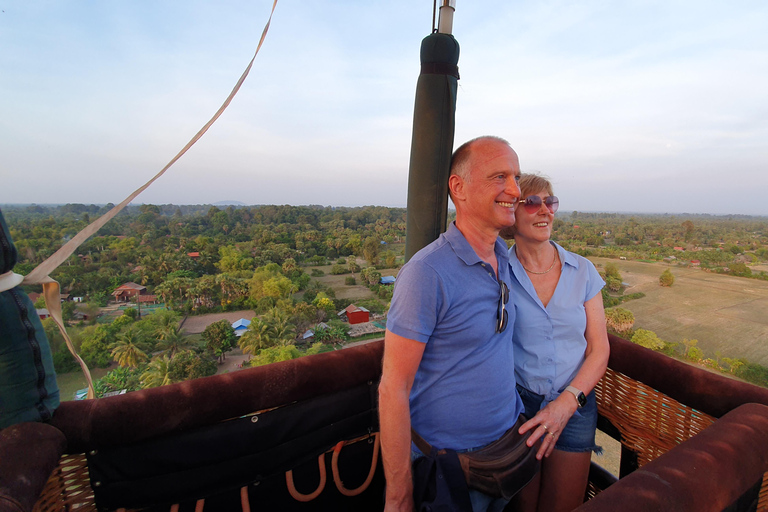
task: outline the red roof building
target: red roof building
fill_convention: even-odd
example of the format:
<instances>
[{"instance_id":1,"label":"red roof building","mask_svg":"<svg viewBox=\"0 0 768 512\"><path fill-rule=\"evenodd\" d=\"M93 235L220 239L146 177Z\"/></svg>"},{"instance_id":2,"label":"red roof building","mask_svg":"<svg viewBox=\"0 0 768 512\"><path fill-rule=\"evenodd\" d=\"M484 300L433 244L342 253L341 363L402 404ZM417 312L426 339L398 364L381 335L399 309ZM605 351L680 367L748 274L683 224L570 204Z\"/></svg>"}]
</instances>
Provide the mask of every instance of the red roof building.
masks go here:
<instances>
[{"instance_id":1,"label":"red roof building","mask_svg":"<svg viewBox=\"0 0 768 512\"><path fill-rule=\"evenodd\" d=\"M347 320L349 324L355 324L368 322L370 314L368 310L362 307L354 306L356 305L352 304L337 314L342 318Z\"/></svg>"},{"instance_id":2,"label":"red roof building","mask_svg":"<svg viewBox=\"0 0 768 512\"><path fill-rule=\"evenodd\" d=\"M146 295L147 291L146 287L140 285L132 282L128 282L118 287L112 294L117 302L128 302L135 297L142 295Z\"/></svg>"}]
</instances>

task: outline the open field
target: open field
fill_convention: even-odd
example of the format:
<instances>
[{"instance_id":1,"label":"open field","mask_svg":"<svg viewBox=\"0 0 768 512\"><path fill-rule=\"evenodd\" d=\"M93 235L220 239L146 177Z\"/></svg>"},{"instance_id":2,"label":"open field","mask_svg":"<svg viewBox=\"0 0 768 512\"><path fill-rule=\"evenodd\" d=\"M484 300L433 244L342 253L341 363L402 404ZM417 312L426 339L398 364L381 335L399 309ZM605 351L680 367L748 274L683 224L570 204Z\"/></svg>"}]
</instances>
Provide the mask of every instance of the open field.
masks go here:
<instances>
[{"instance_id":1,"label":"open field","mask_svg":"<svg viewBox=\"0 0 768 512\"><path fill-rule=\"evenodd\" d=\"M231 323L233 323L242 318L252 320L255 314L252 310L243 310L239 311L214 313L193 316L189 316L184 322L182 328L182 333L188 335L202 333L208 325L221 319L225 319Z\"/></svg>"},{"instance_id":2,"label":"open field","mask_svg":"<svg viewBox=\"0 0 768 512\"><path fill-rule=\"evenodd\" d=\"M699 340L698 347L702 349L707 357L715 358L715 352L719 351L722 357L741 358L766 366L768 362L768 281L735 277L661 263L649 263L601 258L590 258L599 268L607 262L612 262L620 269L623 281L630 285L624 293L642 292L646 294L644 298L627 302L621 305L635 315L635 328L644 328L654 331L666 342L679 342L684 338ZM668 267L675 277L674 285L669 288L660 287L658 277Z\"/></svg>"},{"instance_id":3,"label":"open field","mask_svg":"<svg viewBox=\"0 0 768 512\"><path fill-rule=\"evenodd\" d=\"M321 270L326 274L319 277L312 277L312 279L317 281L323 285L331 288L335 291L337 299L362 299L375 298L375 294L369 289L361 283L360 272L353 274L349 273L340 275L334 275L330 274L332 265L326 266L317 266L309 267L304 270L308 273L314 268ZM383 277L388 275L397 276L398 269L383 269L379 271ZM345 279L354 275L357 285L345 285Z\"/></svg>"},{"instance_id":4,"label":"open field","mask_svg":"<svg viewBox=\"0 0 768 512\"><path fill-rule=\"evenodd\" d=\"M72 372L56 375L58 387L59 387L61 401L69 401L74 399L75 392L79 390L87 387L87 382L85 376L79 368ZM95 381L101 378L111 370L115 368L114 364L111 368L89 368L92 379Z\"/></svg>"}]
</instances>

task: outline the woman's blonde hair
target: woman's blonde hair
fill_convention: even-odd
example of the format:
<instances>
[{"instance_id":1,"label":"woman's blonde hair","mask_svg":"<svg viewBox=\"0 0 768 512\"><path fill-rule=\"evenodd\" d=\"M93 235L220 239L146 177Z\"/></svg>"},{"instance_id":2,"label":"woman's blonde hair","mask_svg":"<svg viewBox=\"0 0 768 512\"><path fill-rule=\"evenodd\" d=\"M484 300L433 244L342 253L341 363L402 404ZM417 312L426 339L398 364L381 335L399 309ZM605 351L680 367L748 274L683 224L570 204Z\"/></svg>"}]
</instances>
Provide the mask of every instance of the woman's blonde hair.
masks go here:
<instances>
[{"instance_id":1,"label":"woman's blonde hair","mask_svg":"<svg viewBox=\"0 0 768 512\"><path fill-rule=\"evenodd\" d=\"M545 189L550 196L554 194L552 184L547 177L539 174L527 173L522 173L519 182L520 191L521 189L520 201L524 200L529 195L537 193ZM513 239L516 232L516 226L514 225L504 229L500 232L500 236L505 239Z\"/></svg>"}]
</instances>

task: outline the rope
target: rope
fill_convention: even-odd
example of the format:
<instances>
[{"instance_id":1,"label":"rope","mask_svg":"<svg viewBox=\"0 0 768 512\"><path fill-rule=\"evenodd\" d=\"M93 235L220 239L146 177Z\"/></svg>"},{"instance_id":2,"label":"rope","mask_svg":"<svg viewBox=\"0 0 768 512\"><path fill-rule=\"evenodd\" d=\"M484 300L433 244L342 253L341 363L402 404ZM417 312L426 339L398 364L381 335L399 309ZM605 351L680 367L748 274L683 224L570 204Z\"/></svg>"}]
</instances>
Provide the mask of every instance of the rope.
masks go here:
<instances>
[{"instance_id":1,"label":"rope","mask_svg":"<svg viewBox=\"0 0 768 512\"><path fill-rule=\"evenodd\" d=\"M368 434L349 440L344 440L340 441L331 449L319 455L318 460L320 475L320 481L316 490L309 494L302 494L296 490L293 478L293 470L286 471L286 482L289 493L296 500L302 502L307 502L316 498L324 489L326 482L325 455L332 452L332 474L336 487L342 495L349 497L359 495L369 487L374 475L377 466L380 447L379 432ZM340 476L338 466L338 459L341 449L345 446L365 440L369 440L374 438L374 444L371 468L367 477L363 484L357 488L350 490L345 488Z\"/></svg>"},{"instance_id":2,"label":"rope","mask_svg":"<svg viewBox=\"0 0 768 512\"><path fill-rule=\"evenodd\" d=\"M46 305L60 330L70 351L81 366L88 382L88 393L87 398L95 398L95 393L91 376L83 360L78 356L65 328L61 317L59 284L48 276L73 254L77 248L123 209L135 198L161 176L193 146L207 131L229 105L251 70L254 61L266 37L276 5L278 0L274 0L270 15L264 28L256 50L248 65L225 101L212 117L165 167L152 178L132 193L119 204L87 226L51 256L29 273L23 280L24 285L43 284Z\"/></svg>"},{"instance_id":3,"label":"rope","mask_svg":"<svg viewBox=\"0 0 768 512\"><path fill-rule=\"evenodd\" d=\"M380 445L379 432L373 433L374 443L371 468L367 477L363 484L356 489L349 490L345 488L339 474L338 463L339 454L343 446L356 442L359 440L347 441L341 441L333 448L332 465L332 472L335 484L341 494L349 497L359 495L368 488L374 476L378 460Z\"/></svg>"},{"instance_id":4,"label":"rope","mask_svg":"<svg viewBox=\"0 0 768 512\"><path fill-rule=\"evenodd\" d=\"M321 453L318 458L318 462L320 474L320 481L316 490L309 494L303 494L297 491L294 484L293 475L293 470L286 471L286 482L289 493L295 499L300 502L307 502L316 498L324 489L326 482L325 453Z\"/></svg>"},{"instance_id":5,"label":"rope","mask_svg":"<svg viewBox=\"0 0 768 512\"><path fill-rule=\"evenodd\" d=\"M251 512L248 492L248 488L249 487L245 486L240 489L241 504L242 512Z\"/></svg>"}]
</instances>

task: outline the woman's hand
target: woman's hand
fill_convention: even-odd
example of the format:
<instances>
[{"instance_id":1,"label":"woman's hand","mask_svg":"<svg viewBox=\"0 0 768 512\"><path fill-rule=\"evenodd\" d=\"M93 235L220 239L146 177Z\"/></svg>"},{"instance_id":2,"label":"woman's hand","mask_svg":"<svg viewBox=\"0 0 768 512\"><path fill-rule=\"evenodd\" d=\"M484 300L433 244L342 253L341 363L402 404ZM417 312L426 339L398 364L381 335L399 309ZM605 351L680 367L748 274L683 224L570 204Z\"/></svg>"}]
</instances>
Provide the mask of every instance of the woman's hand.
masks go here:
<instances>
[{"instance_id":1,"label":"woman's hand","mask_svg":"<svg viewBox=\"0 0 768 512\"><path fill-rule=\"evenodd\" d=\"M523 434L532 429L532 433L527 442L528 447L533 446L539 438L543 439L539 450L536 455L539 460L550 455L554 449L558 438L577 408L575 397L570 393L564 392L520 427L519 433Z\"/></svg>"}]
</instances>

